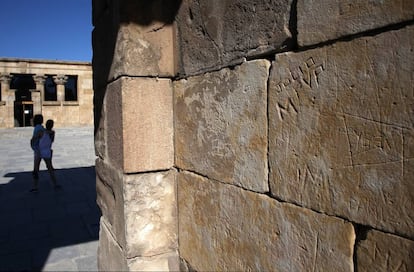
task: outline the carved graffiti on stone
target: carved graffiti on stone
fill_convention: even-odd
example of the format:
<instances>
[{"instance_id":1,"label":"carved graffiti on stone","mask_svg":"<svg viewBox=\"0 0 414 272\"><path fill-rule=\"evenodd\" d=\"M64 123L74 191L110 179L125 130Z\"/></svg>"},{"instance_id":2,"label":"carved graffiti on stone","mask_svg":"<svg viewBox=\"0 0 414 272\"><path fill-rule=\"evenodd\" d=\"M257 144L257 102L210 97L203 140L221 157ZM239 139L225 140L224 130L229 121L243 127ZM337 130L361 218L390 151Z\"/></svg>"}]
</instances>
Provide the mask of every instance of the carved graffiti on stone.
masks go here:
<instances>
[{"instance_id":1,"label":"carved graffiti on stone","mask_svg":"<svg viewBox=\"0 0 414 272\"><path fill-rule=\"evenodd\" d=\"M381 135L370 135L361 131L358 131L352 128L350 128L348 132L351 141L351 145L353 146L355 151L364 152L374 149L390 150L391 146L389 140L386 135L382 132L381 131Z\"/></svg>"},{"instance_id":2,"label":"carved graffiti on stone","mask_svg":"<svg viewBox=\"0 0 414 272\"><path fill-rule=\"evenodd\" d=\"M284 120L284 116L288 114L289 113L298 113L297 106L295 106L295 103L294 103L292 98L288 98L286 102L283 104L280 102L276 103L278 115L280 120L282 121Z\"/></svg>"},{"instance_id":3,"label":"carved graffiti on stone","mask_svg":"<svg viewBox=\"0 0 414 272\"><path fill-rule=\"evenodd\" d=\"M344 134L348 142L351 161L352 166L360 166L376 164L394 163L400 161L403 157L402 143L403 135L402 128L394 125L387 125L381 122L371 121L348 115L342 119L344 127L339 129L339 133Z\"/></svg>"},{"instance_id":4,"label":"carved graffiti on stone","mask_svg":"<svg viewBox=\"0 0 414 272\"><path fill-rule=\"evenodd\" d=\"M299 107L299 97L298 90L302 90L304 87L310 89L315 89L319 87L319 76L325 69L323 63L316 63L312 57L310 57L295 69L287 69L288 71L287 76L281 79L280 82L276 84L276 92L280 94L283 93L287 94L287 86L293 91L294 95L291 96L284 99L281 97L276 105L278 114L280 120L283 121L286 115L290 113L297 114Z\"/></svg>"},{"instance_id":5,"label":"carved graffiti on stone","mask_svg":"<svg viewBox=\"0 0 414 272\"><path fill-rule=\"evenodd\" d=\"M313 166L309 164L303 164L305 165L298 166L296 170L296 175L297 183L302 185L301 186L303 190L303 187L308 183L310 183L317 186L327 186L329 183L329 177L327 173L320 169L317 169L313 170L314 166Z\"/></svg>"},{"instance_id":6,"label":"carved graffiti on stone","mask_svg":"<svg viewBox=\"0 0 414 272\"><path fill-rule=\"evenodd\" d=\"M276 91L279 93L285 91L288 86L292 84L297 84L301 87L302 86L306 86L313 89L319 87L319 76L325 69L323 64L319 63L317 64L311 56L300 66L293 70L289 69L288 77L282 78L280 82L276 86ZM295 89L296 85L293 86Z\"/></svg>"}]
</instances>

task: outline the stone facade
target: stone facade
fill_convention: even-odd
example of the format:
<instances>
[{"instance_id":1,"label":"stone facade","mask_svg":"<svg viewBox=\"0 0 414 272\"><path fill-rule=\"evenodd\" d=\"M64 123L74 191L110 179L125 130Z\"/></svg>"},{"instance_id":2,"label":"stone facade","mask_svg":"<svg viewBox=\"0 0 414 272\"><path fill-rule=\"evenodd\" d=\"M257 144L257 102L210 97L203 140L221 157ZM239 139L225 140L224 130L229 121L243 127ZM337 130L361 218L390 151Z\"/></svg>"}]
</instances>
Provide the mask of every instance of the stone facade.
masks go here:
<instances>
[{"instance_id":1,"label":"stone facade","mask_svg":"<svg viewBox=\"0 0 414 272\"><path fill-rule=\"evenodd\" d=\"M247 189L263 193L268 191L267 136L267 80L269 72L270 62L263 60L258 60L244 63L233 70L226 69L200 76L196 76L183 80L176 81L174 85L175 124L175 140L176 164L178 168L197 172L216 180L240 186Z\"/></svg>"},{"instance_id":2,"label":"stone facade","mask_svg":"<svg viewBox=\"0 0 414 272\"><path fill-rule=\"evenodd\" d=\"M269 156L271 173L270 178L271 192L275 197L330 214L345 217L354 222L374 227L389 232L398 232L413 237L414 231L410 217L412 216L414 186L412 178L406 171L413 167L413 158L409 151L410 147L414 142L412 127L414 119L414 102L413 91L406 87L411 85L414 65L414 56L411 52L414 33L413 26L380 34L373 37L361 38L299 53L288 53L277 55L270 78L269 95L270 151ZM406 213L407 217L400 216Z\"/></svg>"},{"instance_id":3,"label":"stone facade","mask_svg":"<svg viewBox=\"0 0 414 272\"><path fill-rule=\"evenodd\" d=\"M20 59L0 58L0 72L1 90L0 113L0 127L6 128L32 125L31 120L35 114L42 114L45 120L50 119L54 120L55 127L76 126L93 126L93 101L92 68L91 64L87 62L59 61L24 59ZM65 85L68 81L69 76L76 81L75 86L70 87L76 91L76 96L69 99L65 96ZM55 93L53 99L48 99L47 94L48 85L54 85ZM29 81L21 86L16 82L22 79ZM19 95L22 92L31 93L24 98Z\"/></svg>"},{"instance_id":4,"label":"stone facade","mask_svg":"<svg viewBox=\"0 0 414 272\"><path fill-rule=\"evenodd\" d=\"M100 270L230 271L413 271L414 165L414 106L413 79L414 15L412 1L312 1L298 0L246 1L223 1L161 0L153 1L93 1L94 28L93 37L94 50L95 136L98 203L103 211L98 259Z\"/></svg>"}]
</instances>

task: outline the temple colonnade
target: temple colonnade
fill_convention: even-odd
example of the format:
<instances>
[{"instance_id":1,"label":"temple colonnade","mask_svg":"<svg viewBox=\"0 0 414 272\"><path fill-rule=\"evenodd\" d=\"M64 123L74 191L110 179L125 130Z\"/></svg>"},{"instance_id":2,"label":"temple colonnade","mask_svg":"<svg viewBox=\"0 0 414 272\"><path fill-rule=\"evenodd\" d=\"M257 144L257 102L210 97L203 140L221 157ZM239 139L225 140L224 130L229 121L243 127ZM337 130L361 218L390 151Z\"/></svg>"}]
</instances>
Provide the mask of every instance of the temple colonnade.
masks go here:
<instances>
[{"instance_id":1,"label":"temple colonnade","mask_svg":"<svg viewBox=\"0 0 414 272\"><path fill-rule=\"evenodd\" d=\"M0 81L1 85L0 108L0 127L11 127L32 126L31 120L35 114L42 114L55 119L57 126L78 125L92 125L93 121L92 100L93 100L92 81L92 75L90 63L78 62L67 62L13 59L0 59ZM70 81L70 87L66 84Z\"/></svg>"}]
</instances>

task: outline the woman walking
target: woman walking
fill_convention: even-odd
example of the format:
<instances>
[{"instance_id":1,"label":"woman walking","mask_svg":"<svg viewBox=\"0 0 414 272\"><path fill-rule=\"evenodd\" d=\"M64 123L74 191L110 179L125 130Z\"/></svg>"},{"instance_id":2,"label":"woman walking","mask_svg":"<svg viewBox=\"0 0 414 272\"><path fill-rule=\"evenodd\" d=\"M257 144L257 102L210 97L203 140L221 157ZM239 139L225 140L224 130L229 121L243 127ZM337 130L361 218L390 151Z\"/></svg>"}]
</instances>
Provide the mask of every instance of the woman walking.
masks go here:
<instances>
[{"instance_id":1,"label":"woman walking","mask_svg":"<svg viewBox=\"0 0 414 272\"><path fill-rule=\"evenodd\" d=\"M42 159L44 160L46 165L53 184L55 189L61 188L57 183L57 182L52 164L52 152L51 148L52 144L52 138L54 138L54 134L53 130L49 130L45 129L42 125L43 121L43 115L35 115L34 120L34 124L35 126L31 142L32 148L34 151L34 160L33 183L33 188L29 191L34 192L38 192L38 187L39 171L40 163ZM52 128L53 126L53 120L52 122ZM48 120L49 124L51 122Z\"/></svg>"}]
</instances>

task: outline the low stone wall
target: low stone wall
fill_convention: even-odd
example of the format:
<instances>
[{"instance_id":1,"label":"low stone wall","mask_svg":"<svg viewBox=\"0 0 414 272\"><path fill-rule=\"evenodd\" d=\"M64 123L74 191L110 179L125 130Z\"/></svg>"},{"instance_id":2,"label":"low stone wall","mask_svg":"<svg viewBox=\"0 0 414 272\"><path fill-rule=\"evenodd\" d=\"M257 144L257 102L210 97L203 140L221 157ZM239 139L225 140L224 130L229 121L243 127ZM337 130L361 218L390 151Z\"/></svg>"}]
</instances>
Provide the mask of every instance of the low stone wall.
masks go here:
<instances>
[{"instance_id":1,"label":"low stone wall","mask_svg":"<svg viewBox=\"0 0 414 272\"><path fill-rule=\"evenodd\" d=\"M414 66L414 1L327 1L283 0L261 1L164 1L138 2L132 1L94 1L94 60L96 145L98 202L102 210L99 264L101 270L277 271L410 271L414 269L413 196L414 160L414 95L412 86Z\"/></svg>"}]
</instances>

